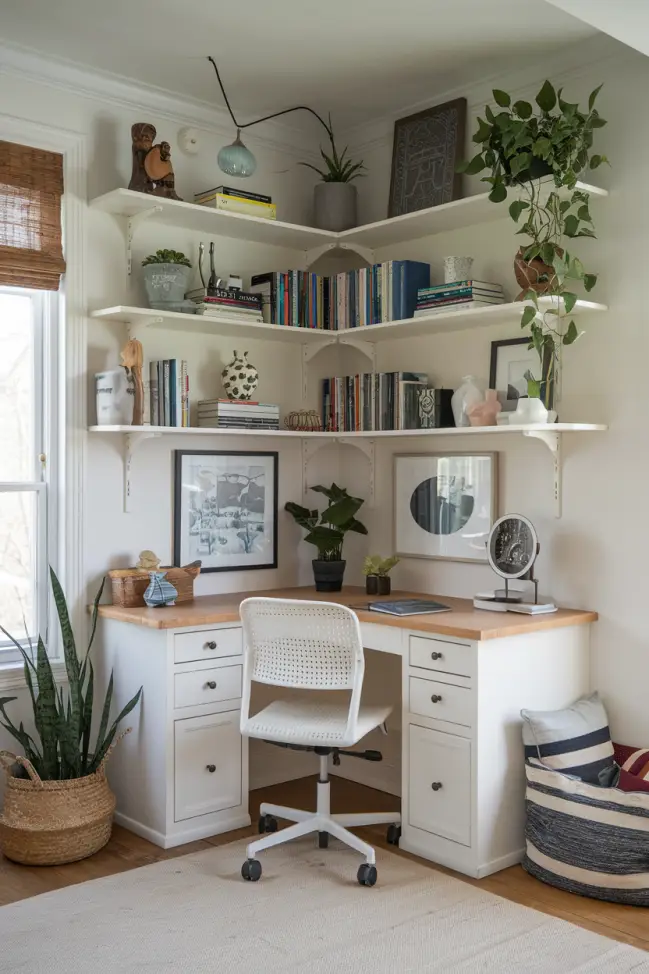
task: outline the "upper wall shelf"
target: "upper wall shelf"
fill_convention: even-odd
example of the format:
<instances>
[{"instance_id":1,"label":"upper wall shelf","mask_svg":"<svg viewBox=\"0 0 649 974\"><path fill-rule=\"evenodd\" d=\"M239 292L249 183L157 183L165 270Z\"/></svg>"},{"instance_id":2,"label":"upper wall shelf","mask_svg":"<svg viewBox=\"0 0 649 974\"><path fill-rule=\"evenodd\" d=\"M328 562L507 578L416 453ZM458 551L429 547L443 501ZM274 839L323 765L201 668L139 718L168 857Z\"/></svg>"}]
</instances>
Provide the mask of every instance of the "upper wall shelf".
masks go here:
<instances>
[{"instance_id":1,"label":"upper wall shelf","mask_svg":"<svg viewBox=\"0 0 649 974\"><path fill-rule=\"evenodd\" d=\"M490 202L487 193L479 194L393 218L350 229L339 233L293 224L226 212L182 201L170 200L125 189L117 189L91 200L92 208L129 218L129 237L137 220L151 217L162 223L211 235L217 235L306 251L308 263L329 249L356 249L370 260L374 249L504 218L506 209ZM608 196L607 190L579 182L576 187L598 197Z\"/></svg>"}]
</instances>

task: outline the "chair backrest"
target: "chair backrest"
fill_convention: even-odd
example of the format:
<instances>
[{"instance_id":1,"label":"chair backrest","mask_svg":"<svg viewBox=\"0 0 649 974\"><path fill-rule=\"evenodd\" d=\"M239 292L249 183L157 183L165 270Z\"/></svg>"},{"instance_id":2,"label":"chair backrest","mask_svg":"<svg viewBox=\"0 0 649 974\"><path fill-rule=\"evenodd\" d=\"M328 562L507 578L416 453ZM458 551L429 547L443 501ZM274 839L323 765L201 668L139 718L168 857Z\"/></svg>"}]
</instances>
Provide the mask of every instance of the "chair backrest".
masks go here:
<instances>
[{"instance_id":1,"label":"chair backrest","mask_svg":"<svg viewBox=\"0 0 649 974\"><path fill-rule=\"evenodd\" d=\"M244 640L244 666L242 704L242 723L248 716L251 682L310 690L351 690L350 721L356 723L364 673L364 659L360 627L356 614L350 609L337 603L252 597L243 601L240 606Z\"/></svg>"}]
</instances>

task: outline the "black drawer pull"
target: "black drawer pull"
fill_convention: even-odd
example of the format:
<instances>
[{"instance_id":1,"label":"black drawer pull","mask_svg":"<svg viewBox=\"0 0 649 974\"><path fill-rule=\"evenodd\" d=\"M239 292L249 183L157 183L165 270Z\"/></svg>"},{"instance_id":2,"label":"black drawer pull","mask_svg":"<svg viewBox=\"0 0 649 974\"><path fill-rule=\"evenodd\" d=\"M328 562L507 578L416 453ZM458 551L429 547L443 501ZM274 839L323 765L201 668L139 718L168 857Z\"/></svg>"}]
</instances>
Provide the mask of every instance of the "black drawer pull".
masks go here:
<instances>
[{"instance_id":1,"label":"black drawer pull","mask_svg":"<svg viewBox=\"0 0 649 974\"><path fill-rule=\"evenodd\" d=\"M217 647L217 643L214 641L209 641L205 644L204 648L210 650L215 650Z\"/></svg>"},{"instance_id":2,"label":"black drawer pull","mask_svg":"<svg viewBox=\"0 0 649 974\"><path fill-rule=\"evenodd\" d=\"M206 688L208 688L212 690L216 689L217 685L215 681L207 681L206 685Z\"/></svg>"},{"instance_id":3,"label":"black drawer pull","mask_svg":"<svg viewBox=\"0 0 649 974\"><path fill-rule=\"evenodd\" d=\"M431 787L433 791L437 791L441 789L442 787L442 783L440 782L433 782L431 786Z\"/></svg>"},{"instance_id":4,"label":"black drawer pull","mask_svg":"<svg viewBox=\"0 0 649 974\"><path fill-rule=\"evenodd\" d=\"M432 703L437 703L442 701L442 696L437 694L432 694L431 699Z\"/></svg>"},{"instance_id":5,"label":"black drawer pull","mask_svg":"<svg viewBox=\"0 0 649 974\"><path fill-rule=\"evenodd\" d=\"M213 764L209 764L206 766L206 770L211 773L214 773L217 767Z\"/></svg>"},{"instance_id":6,"label":"black drawer pull","mask_svg":"<svg viewBox=\"0 0 649 974\"><path fill-rule=\"evenodd\" d=\"M435 660L439 660L443 658L443 654L440 652L435 651L431 653L431 659L435 661Z\"/></svg>"}]
</instances>

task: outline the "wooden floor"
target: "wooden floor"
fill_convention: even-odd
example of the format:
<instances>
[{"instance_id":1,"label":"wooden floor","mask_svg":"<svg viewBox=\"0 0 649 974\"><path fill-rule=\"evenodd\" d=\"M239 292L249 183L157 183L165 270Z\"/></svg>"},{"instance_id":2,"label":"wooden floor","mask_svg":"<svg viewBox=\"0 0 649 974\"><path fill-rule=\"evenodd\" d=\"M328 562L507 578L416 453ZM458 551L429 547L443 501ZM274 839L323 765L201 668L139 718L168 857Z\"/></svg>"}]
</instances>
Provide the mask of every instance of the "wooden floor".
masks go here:
<instances>
[{"instance_id":1,"label":"wooden floor","mask_svg":"<svg viewBox=\"0 0 649 974\"><path fill-rule=\"evenodd\" d=\"M379 826L358 830L374 845L384 847L429 866L454 875L459 879L511 900L561 918L603 935L649 951L649 909L599 902L560 891L539 882L528 875L517 865L481 880L472 880L385 845L385 827ZM256 823L251 829L242 829L165 851L120 827L115 827L112 838L106 847L94 856L80 862L58 867L23 867L0 857L0 906L45 892L227 843L256 833ZM332 778L332 808L333 812L380 811L394 809L397 799L386 794L340 778ZM251 792L250 805L254 823L256 810L261 800L310 809L315 807L315 776Z\"/></svg>"}]
</instances>

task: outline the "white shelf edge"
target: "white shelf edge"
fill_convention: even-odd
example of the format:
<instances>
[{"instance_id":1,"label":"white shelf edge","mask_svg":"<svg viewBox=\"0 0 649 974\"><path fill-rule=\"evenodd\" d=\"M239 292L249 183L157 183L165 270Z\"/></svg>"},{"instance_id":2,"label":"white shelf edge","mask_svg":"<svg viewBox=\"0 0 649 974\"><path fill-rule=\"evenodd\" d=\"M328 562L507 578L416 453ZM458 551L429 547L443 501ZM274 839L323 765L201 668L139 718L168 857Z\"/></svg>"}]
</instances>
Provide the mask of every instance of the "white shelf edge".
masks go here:
<instances>
[{"instance_id":1,"label":"white shelf edge","mask_svg":"<svg viewBox=\"0 0 649 974\"><path fill-rule=\"evenodd\" d=\"M606 431L609 426L602 424L570 423L554 423L556 424L522 425L513 425L432 429L337 432L273 430L221 429L217 427L187 427L183 428L171 427L114 425L90 426L88 431L92 433L132 434L143 433L168 435L259 436L269 438L291 438L297 441L304 438L326 440L378 439L396 437L419 437L447 435L486 435L516 433L523 433L531 431L557 434L561 433Z\"/></svg>"}]
</instances>

